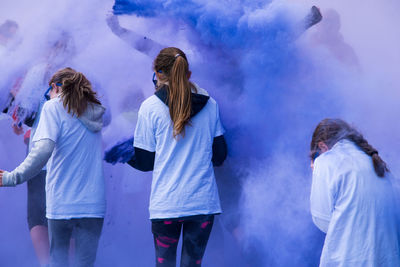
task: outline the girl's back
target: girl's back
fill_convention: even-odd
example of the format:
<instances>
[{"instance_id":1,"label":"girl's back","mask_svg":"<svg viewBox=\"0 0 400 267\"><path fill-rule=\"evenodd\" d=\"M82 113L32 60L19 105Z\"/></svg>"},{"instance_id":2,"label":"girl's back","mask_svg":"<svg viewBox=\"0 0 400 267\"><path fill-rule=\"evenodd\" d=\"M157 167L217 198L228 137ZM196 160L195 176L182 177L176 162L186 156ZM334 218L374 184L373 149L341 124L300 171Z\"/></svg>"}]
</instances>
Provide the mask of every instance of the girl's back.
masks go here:
<instances>
[{"instance_id":1,"label":"girl's back","mask_svg":"<svg viewBox=\"0 0 400 267\"><path fill-rule=\"evenodd\" d=\"M221 211L212 162L212 146L214 137L222 135L223 130L219 117L218 106L214 99L210 98L204 90L197 87L199 94L193 94L193 112L190 123L185 128L184 138L180 135L177 139L173 137L173 125L170 117L169 110L160 90L145 101L140 108L138 122L135 133L135 146L150 151L155 151L156 156L154 166L150 205L150 218L165 217L179 217L200 214L220 213Z\"/></svg>"},{"instance_id":2,"label":"girl's back","mask_svg":"<svg viewBox=\"0 0 400 267\"><path fill-rule=\"evenodd\" d=\"M61 216L65 219L65 214L70 218L86 216L89 214L92 217L104 217L105 209L104 182L102 167L101 150L101 140L102 116L104 109L101 105L93 104L89 104L85 112L78 118L68 113L59 97L45 102L37 130L33 138L33 142L43 139L49 139L55 142L55 147L52 155L47 165L48 169L46 182L47 200L47 216L52 219L56 219Z\"/></svg>"},{"instance_id":3,"label":"girl's back","mask_svg":"<svg viewBox=\"0 0 400 267\"><path fill-rule=\"evenodd\" d=\"M311 209L313 214L330 220L329 226L321 258L321 266L400 266L398 222L394 191L388 173L385 178L378 177L374 170L371 158L357 147L354 143L348 140L341 140L328 151L317 158L314 166L312 204ZM316 191L330 195L328 199L318 195ZM327 214L325 211L331 209L331 214ZM315 190L317 188L324 190Z\"/></svg>"}]
</instances>

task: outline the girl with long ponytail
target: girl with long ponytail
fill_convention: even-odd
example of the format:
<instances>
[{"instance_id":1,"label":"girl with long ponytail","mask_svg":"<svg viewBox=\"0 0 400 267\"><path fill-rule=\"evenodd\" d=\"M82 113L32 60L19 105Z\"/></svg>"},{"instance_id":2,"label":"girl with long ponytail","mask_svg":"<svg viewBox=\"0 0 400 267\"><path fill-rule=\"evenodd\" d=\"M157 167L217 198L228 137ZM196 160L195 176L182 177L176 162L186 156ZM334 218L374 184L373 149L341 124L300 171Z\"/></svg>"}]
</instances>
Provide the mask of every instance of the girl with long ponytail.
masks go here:
<instances>
[{"instance_id":1,"label":"girl with long ponytail","mask_svg":"<svg viewBox=\"0 0 400 267\"><path fill-rule=\"evenodd\" d=\"M389 171L386 164L379 155L378 151L368 143L361 133L342 120L338 119L324 119L318 124L313 134L310 149L310 155L313 167L313 178L310 198L313 221L320 230L327 233L319 266L400 266L400 224L398 214L398 209Z\"/></svg>"},{"instance_id":2,"label":"girl with long ponytail","mask_svg":"<svg viewBox=\"0 0 400 267\"><path fill-rule=\"evenodd\" d=\"M176 137L181 134L184 135L185 126L190 122L192 103L192 92L197 93L197 87L189 81L190 73L186 55L180 49L174 48L167 48L162 50L155 60L154 65L155 73L159 81L159 85L161 90L164 86L168 94L166 100L169 108L169 112L173 125L173 136Z\"/></svg>"},{"instance_id":3,"label":"girl with long ponytail","mask_svg":"<svg viewBox=\"0 0 400 267\"><path fill-rule=\"evenodd\" d=\"M146 171L154 170L151 190L150 205L149 209L155 246L156 266L175 266L177 245L182 230L183 234L181 266L201 266L202 260L214 220L214 215L221 213L221 209L213 167L221 165L225 159L227 154L224 132L219 116L219 110L216 102L207 92L196 85L189 80L191 75L187 58L183 51L177 48L170 47L161 50L153 64L154 72L153 81L156 87L155 94L143 102L138 113L138 119L134 137L134 143L135 155L128 163L139 170Z\"/></svg>"},{"instance_id":4,"label":"girl with long ponytail","mask_svg":"<svg viewBox=\"0 0 400 267\"><path fill-rule=\"evenodd\" d=\"M103 124L103 115L105 110L92 89L91 84L83 74L70 68L66 68L56 72L49 81L49 100L44 104L36 131L32 138L33 147L24 161L13 172L0 171L0 186L14 186L30 179L39 173L43 166L47 165L46 184L46 214L50 239L50 266L69 266L68 259L68 249L72 231L74 231L75 245L75 266L94 266L98 244L102 228L106 205L105 200L105 192L102 165L102 152L101 131Z\"/></svg>"}]
</instances>

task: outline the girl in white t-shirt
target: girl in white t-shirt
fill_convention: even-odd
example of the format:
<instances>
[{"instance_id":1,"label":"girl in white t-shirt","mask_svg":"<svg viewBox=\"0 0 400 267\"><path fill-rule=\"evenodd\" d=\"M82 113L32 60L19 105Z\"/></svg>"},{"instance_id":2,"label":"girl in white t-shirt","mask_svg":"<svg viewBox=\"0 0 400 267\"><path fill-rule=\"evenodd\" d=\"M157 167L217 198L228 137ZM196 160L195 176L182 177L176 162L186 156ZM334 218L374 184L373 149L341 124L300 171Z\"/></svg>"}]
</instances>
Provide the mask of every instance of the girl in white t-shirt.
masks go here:
<instances>
[{"instance_id":1,"label":"girl in white t-shirt","mask_svg":"<svg viewBox=\"0 0 400 267\"><path fill-rule=\"evenodd\" d=\"M92 89L91 84L83 74L70 68L65 68L55 73L49 81L51 99L44 104L36 131L32 140L33 146L25 160L13 172L0 171L0 186L14 186L30 179L40 172L43 167L47 162L46 189L46 215L48 222L50 241L50 263L51 267L60 266L68 266L68 252L72 231L74 231L75 243L75 266L93 266L103 223L106 207L104 181L102 166L102 150L101 131L103 124L103 115L105 110Z\"/></svg>"},{"instance_id":2,"label":"girl in white t-shirt","mask_svg":"<svg viewBox=\"0 0 400 267\"><path fill-rule=\"evenodd\" d=\"M223 136L224 130L220 121L218 105L214 99L209 96L207 92L189 81L191 74L186 56L179 48L170 47L161 50L155 60L153 65L155 73L153 79L156 86L156 93L143 102L138 113L138 119L134 137L135 156L127 163L140 170L145 171L153 170L153 176L149 208L156 253L156 266L175 266L177 246L181 231L183 238L182 247L181 266L200 266L212 227L215 214L221 213L219 197L213 167L221 165L226 157L226 144Z\"/></svg>"},{"instance_id":3,"label":"girl in white t-shirt","mask_svg":"<svg viewBox=\"0 0 400 267\"><path fill-rule=\"evenodd\" d=\"M314 223L326 236L319 266L348 266L352 267L365 266L387 267L400 266L400 241L399 236L400 226L398 214L399 207L397 203L391 176L385 163L379 155L377 150L370 145L359 132L340 119L325 119L319 123L313 134L311 144L311 156L313 167L313 177L311 193L311 211Z\"/></svg>"}]
</instances>

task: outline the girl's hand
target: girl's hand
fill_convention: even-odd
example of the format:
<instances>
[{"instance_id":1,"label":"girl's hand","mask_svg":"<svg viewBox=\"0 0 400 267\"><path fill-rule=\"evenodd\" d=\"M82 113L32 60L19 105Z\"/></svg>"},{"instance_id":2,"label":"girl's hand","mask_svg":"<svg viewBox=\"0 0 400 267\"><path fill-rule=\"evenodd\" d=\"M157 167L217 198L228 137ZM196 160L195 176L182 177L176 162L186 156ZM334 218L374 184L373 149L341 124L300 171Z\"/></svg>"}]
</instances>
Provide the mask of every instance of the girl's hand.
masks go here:
<instances>
[{"instance_id":1,"label":"girl's hand","mask_svg":"<svg viewBox=\"0 0 400 267\"><path fill-rule=\"evenodd\" d=\"M3 185L2 181L4 170L0 170L0 187L4 186Z\"/></svg>"}]
</instances>

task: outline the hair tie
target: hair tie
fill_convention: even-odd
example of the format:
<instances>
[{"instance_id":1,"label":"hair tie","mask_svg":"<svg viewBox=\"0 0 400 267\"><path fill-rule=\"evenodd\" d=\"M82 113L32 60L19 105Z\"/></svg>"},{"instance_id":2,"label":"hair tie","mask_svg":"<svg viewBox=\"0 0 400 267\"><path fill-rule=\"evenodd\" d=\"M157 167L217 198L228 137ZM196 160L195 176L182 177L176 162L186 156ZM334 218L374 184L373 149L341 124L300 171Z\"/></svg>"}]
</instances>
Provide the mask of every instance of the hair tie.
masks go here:
<instances>
[{"instance_id":1,"label":"hair tie","mask_svg":"<svg viewBox=\"0 0 400 267\"><path fill-rule=\"evenodd\" d=\"M176 58L182 55L179 54L179 53L174 56Z\"/></svg>"}]
</instances>

